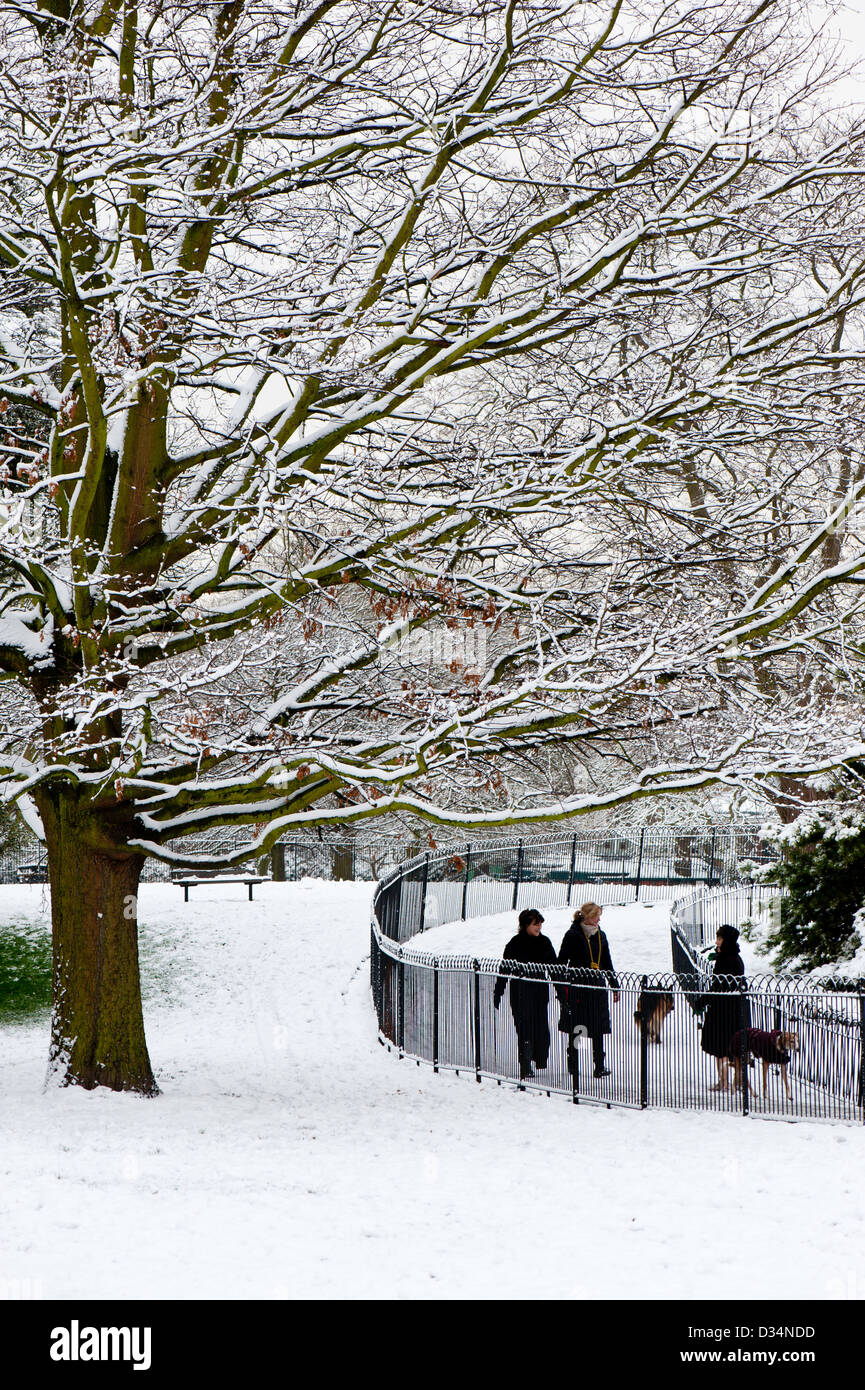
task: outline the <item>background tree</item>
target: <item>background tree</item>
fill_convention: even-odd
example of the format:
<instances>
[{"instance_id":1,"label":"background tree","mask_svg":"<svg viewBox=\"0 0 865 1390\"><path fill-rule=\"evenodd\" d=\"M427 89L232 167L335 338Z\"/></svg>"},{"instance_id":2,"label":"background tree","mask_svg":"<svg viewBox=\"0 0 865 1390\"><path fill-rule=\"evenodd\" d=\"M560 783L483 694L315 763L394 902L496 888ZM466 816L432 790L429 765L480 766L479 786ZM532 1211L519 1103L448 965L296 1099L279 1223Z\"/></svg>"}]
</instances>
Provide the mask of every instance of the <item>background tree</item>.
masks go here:
<instances>
[{"instance_id":1,"label":"background tree","mask_svg":"<svg viewBox=\"0 0 865 1390\"><path fill-rule=\"evenodd\" d=\"M864 289L859 246L862 124L817 121L807 104L823 78L810 33L796 41L796 8L780 0L702 4L327 0L297 5L39 1L0 7L0 260L44 302L37 331L25 307L5 306L0 377L5 408L34 413L41 427L15 437L15 471L0 500L0 667L7 676L0 758L8 795L36 803L48 846L54 938L53 1071L66 1082L153 1091L140 1004L134 903L144 857L189 863L178 841L229 822L257 827L249 845L208 863L236 863L297 825L345 825L394 809L466 825L584 810L657 792L808 772L862 752L858 719L861 547L852 528L829 564L825 546L862 496L859 352L836 335L853 331ZM564 736L589 759L615 748L609 783L543 806L510 803L495 767L502 750L534 756ZM489 636L483 672L453 657L446 680L393 658L394 643L431 626ZM849 450L851 486L829 516L814 482L829 451ZM803 660L822 670L832 691L797 685Z\"/></svg>"},{"instance_id":2,"label":"background tree","mask_svg":"<svg viewBox=\"0 0 865 1390\"><path fill-rule=\"evenodd\" d=\"M845 968L862 945L862 911L865 906L865 821L859 806L838 806L807 811L775 838L783 856L769 878L787 890L787 896L778 899L774 923L759 935L762 949L772 953L776 965L796 970L810 970L831 965L843 976Z\"/></svg>"}]
</instances>

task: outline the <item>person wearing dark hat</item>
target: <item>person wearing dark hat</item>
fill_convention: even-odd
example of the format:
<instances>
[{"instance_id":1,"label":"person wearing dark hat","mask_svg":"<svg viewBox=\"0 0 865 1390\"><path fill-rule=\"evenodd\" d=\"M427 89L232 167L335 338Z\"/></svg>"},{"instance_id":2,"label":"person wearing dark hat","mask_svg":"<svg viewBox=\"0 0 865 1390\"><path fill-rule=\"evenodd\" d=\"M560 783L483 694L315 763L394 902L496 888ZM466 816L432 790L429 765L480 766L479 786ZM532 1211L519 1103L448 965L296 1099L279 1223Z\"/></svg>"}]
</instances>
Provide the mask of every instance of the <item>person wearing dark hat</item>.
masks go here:
<instances>
[{"instance_id":1,"label":"person wearing dark hat","mask_svg":"<svg viewBox=\"0 0 865 1390\"><path fill-rule=\"evenodd\" d=\"M737 1032L750 1027L750 1012L747 996L747 983L744 964L738 946L739 931L733 926L725 923L719 927L716 937L716 951L707 1007L702 1025L701 1048L707 1054L715 1057L717 1069L717 1082L709 1088L715 1091L725 1090L728 1085L728 1068L732 1052L732 1039Z\"/></svg>"},{"instance_id":2,"label":"person wearing dark hat","mask_svg":"<svg viewBox=\"0 0 865 1390\"><path fill-rule=\"evenodd\" d=\"M527 909L519 914L518 932L505 946L503 954L503 972L497 978L494 991L494 1008L498 1009L510 975L510 1005L517 1037L521 1081L534 1076L533 1065L541 1070L547 1066L550 1043L548 1016L549 984L543 966L556 964L556 955L552 942L542 934L543 916L536 909ZM529 967L523 976L519 976L519 962Z\"/></svg>"}]
</instances>

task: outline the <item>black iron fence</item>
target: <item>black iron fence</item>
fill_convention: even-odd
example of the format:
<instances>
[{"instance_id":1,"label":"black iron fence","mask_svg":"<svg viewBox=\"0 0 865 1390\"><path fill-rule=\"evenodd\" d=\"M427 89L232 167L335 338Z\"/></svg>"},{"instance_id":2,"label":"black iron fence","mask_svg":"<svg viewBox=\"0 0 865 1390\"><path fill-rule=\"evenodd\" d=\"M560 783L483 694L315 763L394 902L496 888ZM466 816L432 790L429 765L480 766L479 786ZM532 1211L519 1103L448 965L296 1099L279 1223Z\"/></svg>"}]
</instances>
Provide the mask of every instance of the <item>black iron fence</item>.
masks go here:
<instances>
[{"instance_id":1,"label":"black iron fence","mask_svg":"<svg viewBox=\"0 0 865 1390\"><path fill-rule=\"evenodd\" d=\"M579 897L618 902L632 886L642 896L676 893L680 879L639 884L558 877L549 845L527 856L525 846L498 847L467 867L465 856L426 856L383 880L375 894L371 950L371 982L381 1041L404 1057L445 1069L569 1096L573 1101L637 1107L667 1107L865 1121L865 992L855 984L832 991L792 977L752 976L742 994L734 977L727 1005L732 1062L724 1077L713 1053L705 1051L702 1027L713 999L711 967L706 952L721 921L743 922L779 891L751 884L694 894L673 904L673 972L653 975L618 974L615 981L558 966L534 967L474 956L436 953L421 934L435 923L504 912L528 905L547 907L569 903L577 881L586 884ZM582 1016L592 1021L607 1009L611 1029L601 1037L604 1064L597 1075L597 1028L580 1025L581 1010L567 1005L574 992L583 1001ZM508 1003L514 978L535 995L528 1028L523 1005ZM496 1010L496 984L506 986ZM496 870L510 864L511 878Z\"/></svg>"},{"instance_id":2,"label":"black iron fence","mask_svg":"<svg viewBox=\"0 0 865 1390\"><path fill-rule=\"evenodd\" d=\"M474 898L488 896L494 883L503 911L531 892L532 884L554 885L555 901L568 902L581 883L591 883L610 900L626 888L642 898L668 894L670 885L720 885L739 881L742 860L766 865L777 856L756 830L722 828L688 829L660 827L625 832L583 831L548 838L530 837L515 845L493 842L419 853L420 845L386 836L372 842L297 837L281 840L271 851L250 861L249 870L266 873L279 881L307 877L375 882L412 862L411 881L429 883L425 916L430 923L473 914ZM0 853L0 882L47 882L47 863L44 846L34 838ZM238 851L250 842L248 829L223 829L179 842L176 847L194 856ZM169 880L171 867L150 859L144 868L143 881Z\"/></svg>"},{"instance_id":3,"label":"black iron fence","mask_svg":"<svg viewBox=\"0 0 865 1390\"><path fill-rule=\"evenodd\" d=\"M385 934L401 942L438 923L523 908L541 901L547 906L566 906L590 896L599 903L620 901L624 896L641 899L668 898L683 887L735 884L742 881L742 864L767 865L775 861L778 853L755 831L724 828L695 831L648 828L627 833L579 832L566 837L525 840L512 845L483 844L421 855L393 871L381 884L377 901L394 929Z\"/></svg>"},{"instance_id":4,"label":"black iron fence","mask_svg":"<svg viewBox=\"0 0 865 1390\"><path fill-rule=\"evenodd\" d=\"M863 1095L865 1091L865 985L853 983L847 988L815 987L814 982L790 976L751 978L751 1027L768 1033L774 1030L795 1036L796 1044L787 1071L824 1100L826 1109L818 1113L865 1118ZM697 977L697 999L705 997L711 974L710 957L718 927L725 921L735 925L774 916L783 895L777 887L752 884L737 889L696 894L672 904L671 927L674 968L684 988Z\"/></svg>"},{"instance_id":5,"label":"black iron fence","mask_svg":"<svg viewBox=\"0 0 865 1390\"><path fill-rule=\"evenodd\" d=\"M762 917L773 919L785 891L774 885L750 882L722 891L704 891L692 894L674 902L671 912L671 925L687 945L696 952L714 945L718 927L725 922L738 926L747 921L757 921Z\"/></svg>"}]
</instances>

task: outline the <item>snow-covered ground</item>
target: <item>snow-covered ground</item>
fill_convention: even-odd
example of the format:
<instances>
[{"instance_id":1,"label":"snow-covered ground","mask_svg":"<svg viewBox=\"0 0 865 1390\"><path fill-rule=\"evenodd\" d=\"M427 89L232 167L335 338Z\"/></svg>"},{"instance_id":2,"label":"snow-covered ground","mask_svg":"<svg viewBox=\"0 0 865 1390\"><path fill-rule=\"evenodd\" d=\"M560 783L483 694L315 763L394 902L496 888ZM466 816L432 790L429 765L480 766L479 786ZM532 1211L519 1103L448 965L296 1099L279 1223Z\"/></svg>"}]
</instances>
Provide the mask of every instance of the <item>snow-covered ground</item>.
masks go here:
<instances>
[{"instance_id":1,"label":"snow-covered ground","mask_svg":"<svg viewBox=\"0 0 865 1390\"><path fill-rule=\"evenodd\" d=\"M767 1122L725 1115L597 1109L419 1068L378 1046L368 987L369 885L309 882L261 885L251 905L240 886L198 887L186 906L177 887L155 884L142 889L141 921L148 980L147 1024L151 1055L164 1094L152 1101L104 1093L44 1091L46 1027L0 1028L0 1295L54 1298L478 1298L561 1298L839 1299L865 1297L865 1192L861 1180L865 1135L854 1125ZM618 969L669 969L666 911L608 907L603 918ZM430 931L475 951L499 950L514 926L510 917ZM48 910L40 887L1 887L0 922L37 919ZM545 929L557 944L568 915L549 912Z\"/></svg>"}]
</instances>

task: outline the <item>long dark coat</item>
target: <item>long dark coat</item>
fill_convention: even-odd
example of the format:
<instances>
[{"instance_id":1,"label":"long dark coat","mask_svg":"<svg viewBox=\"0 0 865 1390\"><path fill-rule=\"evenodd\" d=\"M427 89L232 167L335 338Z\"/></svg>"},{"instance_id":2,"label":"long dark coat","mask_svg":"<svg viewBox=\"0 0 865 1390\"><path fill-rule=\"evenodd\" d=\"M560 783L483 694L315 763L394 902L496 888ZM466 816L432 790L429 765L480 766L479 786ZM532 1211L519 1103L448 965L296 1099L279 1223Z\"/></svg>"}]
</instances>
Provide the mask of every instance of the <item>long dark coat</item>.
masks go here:
<instances>
[{"instance_id":1,"label":"long dark coat","mask_svg":"<svg viewBox=\"0 0 865 1390\"><path fill-rule=\"evenodd\" d=\"M600 937L600 953L599 968L592 968L592 957L589 939L580 925L573 925L564 936L558 956L559 963L580 972L577 980L586 982L560 987L559 994L562 1011L559 1029L570 1033L575 1026L585 1026L591 1038L612 1033L607 988L600 988L601 982L618 991L619 982L615 973L606 936L601 930L591 938L594 959L598 959L598 937Z\"/></svg>"},{"instance_id":2,"label":"long dark coat","mask_svg":"<svg viewBox=\"0 0 865 1390\"><path fill-rule=\"evenodd\" d=\"M503 971L497 978L494 993L494 1002L497 1006L506 988L508 976L512 973L504 963L508 961L521 962L539 965L554 965L557 961L552 941L541 932L536 937L526 932L520 932L508 941L503 952ZM510 997L511 1009L515 1016L524 1012L537 1012L542 1006L545 1016L549 993L548 980L544 978L532 979L512 978L510 982Z\"/></svg>"},{"instance_id":3,"label":"long dark coat","mask_svg":"<svg viewBox=\"0 0 865 1390\"><path fill-rule=\"evenodd\" d=\"M733 1035L740 1030L750 1028L750 1008L748 999L742 997L747 991L744 963L736 947L731 951L726 951L716 956L701 1036L701 1049L707 1054L721 1058L730 1058Z\"/></svg>"},{"instance_id":4,"label":"long dark coat","mask_svg":"<svg viewBox=\"0 0 865 1390\"><path fill-rule=\"evenodd\" d=\"M536 1065L545 1066L550 1044L548 1013L550 986L547 978L528 979L510 978L510 1005L521 1050L525 1047ZM541 933L534 937L527 932L520 932L510 940L504 948L502 973L497 977L494 992L494 1005L498 1007L511 973L507 962L522 962L539 966L556 964L556 956L552 941Z\"/></svg>"}]
</instances>

